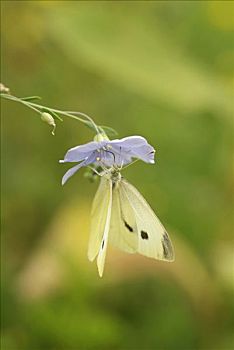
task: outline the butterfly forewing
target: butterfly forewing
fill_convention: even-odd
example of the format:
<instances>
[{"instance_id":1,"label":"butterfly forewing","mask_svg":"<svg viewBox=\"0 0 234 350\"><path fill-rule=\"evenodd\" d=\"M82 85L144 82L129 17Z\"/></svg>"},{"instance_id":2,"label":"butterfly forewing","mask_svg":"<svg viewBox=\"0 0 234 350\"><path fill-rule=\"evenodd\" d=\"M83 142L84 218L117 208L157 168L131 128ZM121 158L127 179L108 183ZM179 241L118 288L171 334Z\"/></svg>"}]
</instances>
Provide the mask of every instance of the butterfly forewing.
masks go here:
<instances>
[{"instance_id":1,"label":"butterfly forewing","mask_svg":"<svg viewBox=\"0 0 234 350\"><path fill-rule=\"evenodd\" d=\"M137 252L143 255L161 260L172 261L174 260L174 254L173 247L167 232L149 205L140 193L136 189L135 187L130 184L125 180L122 179L119 184L119 188L120 198L125 198L125 201L127 201L131 207L134 214L135 222L133 226L135 225L137 231L138 241Z\"/></svg>"},{"instance_id":2,"label":"butterfly forewing","mask_svg":"<svg viewBox=\"0 0 234 350\"><path fill-rule=\"evenodd\" d=\"M113 195L112 208L110 230L109 239L111 244L126 252L130 253L134 253L137 251L138 241L136 221L134 212L124 191L120 191L119 182L117 184L113 183Z\"/></svg>"}]
</instances>

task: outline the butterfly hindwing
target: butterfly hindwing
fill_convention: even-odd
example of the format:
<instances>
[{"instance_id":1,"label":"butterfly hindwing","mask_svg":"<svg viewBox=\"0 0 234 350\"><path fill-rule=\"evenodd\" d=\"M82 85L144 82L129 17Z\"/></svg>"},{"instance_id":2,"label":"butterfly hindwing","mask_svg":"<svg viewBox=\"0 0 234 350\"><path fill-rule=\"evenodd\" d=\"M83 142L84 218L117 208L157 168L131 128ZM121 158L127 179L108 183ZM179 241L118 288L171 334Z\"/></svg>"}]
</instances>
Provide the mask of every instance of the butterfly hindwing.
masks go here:
<instances>
[{"instance_id":1,"label":"butterfly hindwing","mask_svg":"<svg viewBox=\"0 0 234 350\"><path fill-rule=\"evenodd\" d=\"M100 181L99 187L96 194L92 205L91 218L91 225L89 242L88 251L88 259L93 261L97 255L97 263L100 277L102 276L104 267L108 237L109 230L110 224L111 213L112 201L112 185L111 181L103 176Z\"/></svg>"},{"instance_id":2,"label":"butterfly hindwing","mask_svg":"<svg viewBox=\"0 0 234 350\"><path fill-rule=\"evenodd\" d=\"M119 182L117 183L113 183L112 188L113 186L113 194L112 209L109 240L111 244L128 253L136 253L138 244L137 230L135 216L134 212L128 200L128 199L123 191L119 191Z\"/></svg>"},{"instance_id":3,"label":"butterfly hindwing","mask_svg":"<svg viewBox=\"0 0 234 350\"><path fill-rule=\"evenodd\" d=\"M109 185L109 201L107 209L106 221L105 223L104 230L101 243L98 254L97 261L98 270L100 277L102 277L104 269L106 254L108 241L110 225L111 214L112 204L112 194L111 183L112 182L108 181Z\"/></svg>"}]
</instances>

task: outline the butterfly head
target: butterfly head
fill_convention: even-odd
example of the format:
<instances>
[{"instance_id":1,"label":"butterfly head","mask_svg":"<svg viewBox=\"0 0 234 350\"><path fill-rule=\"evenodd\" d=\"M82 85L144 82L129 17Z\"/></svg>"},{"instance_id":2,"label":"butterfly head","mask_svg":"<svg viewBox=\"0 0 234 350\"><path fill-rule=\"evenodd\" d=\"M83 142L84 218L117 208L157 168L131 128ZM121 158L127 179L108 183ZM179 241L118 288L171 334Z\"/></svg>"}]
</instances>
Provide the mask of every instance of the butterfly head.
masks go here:
<instances>
[{"instance_id":1,"label":"butterfly head","mask_svg":"<svg viewBox=\"0 0 234 350\"><path fill-rule=\"evenodd\" d=\"M112 181L113 184L115 184L121 180L121 176L122 177L120 172L121 168L116 166L112 166L111 168L105 169L105 170L102 174L102 176L104 176L108 179Z\"/></svg>"}]
</instances>

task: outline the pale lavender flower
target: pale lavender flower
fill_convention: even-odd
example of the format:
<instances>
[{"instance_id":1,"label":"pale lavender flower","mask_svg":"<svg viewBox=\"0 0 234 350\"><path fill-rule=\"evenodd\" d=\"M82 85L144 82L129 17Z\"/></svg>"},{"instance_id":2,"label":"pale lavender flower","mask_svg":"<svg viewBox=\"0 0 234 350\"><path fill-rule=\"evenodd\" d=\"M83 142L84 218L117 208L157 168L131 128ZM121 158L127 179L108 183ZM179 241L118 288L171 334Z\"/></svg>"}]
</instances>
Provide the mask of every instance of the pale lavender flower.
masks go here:
<instances>
[{"instance_id":1,"label":"pale lavender flower","mask_svg":"<svg viewBox=\"0 0 234 350\"><path fill-rule=\"evenodd\" d=\"M64 158L64 160L60 160L61 163L70 162L81 162L67 171L63 177L62 184L63 184L78 170L82 167L94 164L102 167L121 166L132 162L133 158L137 158L143 160L144 162L153 164L155 151L153 147L149 145L145 138L138 136L130 136L122 139L118 139L114 140L103 139L100 141L93 141L83 145L77 146L73 148L69 149Z\"/></svg>"}]
</instances>

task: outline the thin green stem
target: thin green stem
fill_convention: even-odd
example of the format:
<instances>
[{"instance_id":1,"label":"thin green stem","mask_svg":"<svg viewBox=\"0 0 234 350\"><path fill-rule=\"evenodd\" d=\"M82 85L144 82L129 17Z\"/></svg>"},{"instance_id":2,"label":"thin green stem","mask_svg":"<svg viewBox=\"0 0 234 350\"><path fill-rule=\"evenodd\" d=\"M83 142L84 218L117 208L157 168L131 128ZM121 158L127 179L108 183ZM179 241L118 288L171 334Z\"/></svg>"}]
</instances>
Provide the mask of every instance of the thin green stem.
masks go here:
<instances>
[{"instance_id":1,"label":"thin green stem","mask_svg":"<svg viewBox=\"0 0 234 350\"><path fill-rule=\"evenodd\" d=\"M83 123L87 126L93 129L97 134L100 133L100 129L95 123L92 118L87 115L84 113L80 112L68 111L64 111L48 107L46 107L42 105L27 101L22 100L22 99L9 94L4 94L2 93L1 95L3 98L18 102L32 109L38 113L40 114L46 109L49 113L49 111L57 113L70 118L74 119ZM86 120L77 116L78 115L82 116L87 119Z\"/></svg>"}]
</instances>

